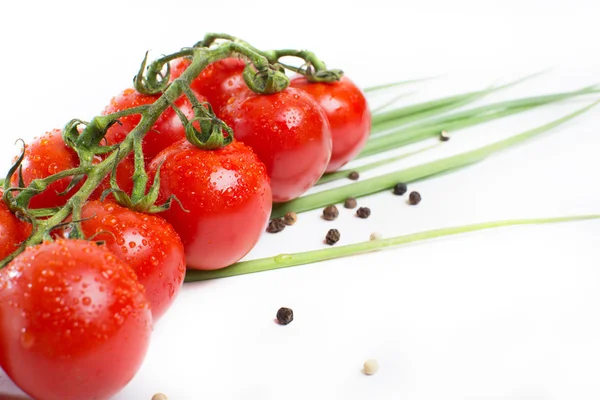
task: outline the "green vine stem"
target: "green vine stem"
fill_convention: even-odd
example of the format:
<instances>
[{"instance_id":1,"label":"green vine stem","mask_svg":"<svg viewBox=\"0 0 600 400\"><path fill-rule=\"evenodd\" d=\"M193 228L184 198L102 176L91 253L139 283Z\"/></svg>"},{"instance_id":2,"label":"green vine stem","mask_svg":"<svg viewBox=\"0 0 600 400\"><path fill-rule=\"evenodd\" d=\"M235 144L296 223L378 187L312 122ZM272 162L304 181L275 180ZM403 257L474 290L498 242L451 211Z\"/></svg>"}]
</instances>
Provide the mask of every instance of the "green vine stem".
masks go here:
<instances>
[{"instance_id":1,"label":"green vine stem","mask_svg":"<svg viewBox=\"0 0 600 400\"><path fill-rule=\"evenodd\" d=\"M324 62L317 57L315 53L307 50L283 49L279 50L261 51L252 46L246 42L234 36L221 33L208 33L202 41L195 45L199 47L209 47L218 40L221 39L242 45L265 57L271 65L280 65L289 70L304 75L310 82L332 82L339 81L343 75L343 71L336 69L328 70ZM300 67L296 67L281 63L280 59L284 57L292 57L304 60L304 65ZM264 71L257 65L259 72Z\"/></svg>"},{"instance_id":2,"label":"green vine stem","mask_svg":"<svg viewBox=\"0 0 600 400\"><path fill-rule=\"evenodd\" d=\"M353 244L291 254L281 254L271 257L239 262L227 268L211 271L188 270L184 282L194 282L240 275L291 267L360 254L420 241L429 240L441 237L468 233L481 230L518 225L545 224L587 220L600 218L600 215L582 215L577 216L550 218L521 219L487 222L469 225L430 230L396 237L375 240Z\"/></svg>"}]
</instances>

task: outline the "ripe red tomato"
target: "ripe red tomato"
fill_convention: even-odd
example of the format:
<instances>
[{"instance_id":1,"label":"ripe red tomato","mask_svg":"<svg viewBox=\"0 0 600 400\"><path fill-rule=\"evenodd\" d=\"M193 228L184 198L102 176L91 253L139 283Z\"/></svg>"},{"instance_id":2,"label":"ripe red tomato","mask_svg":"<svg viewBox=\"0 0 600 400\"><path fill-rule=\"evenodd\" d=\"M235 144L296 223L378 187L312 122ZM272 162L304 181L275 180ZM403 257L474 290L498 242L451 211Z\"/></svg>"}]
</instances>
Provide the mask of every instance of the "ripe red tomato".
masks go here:
<instances>
[{"instance_id":1,"label":"ripe red tomato","mask_svg":"<svg viewBox=\"0 0 600 400\"><path fill-rule=\"evenodd\" d=\"M142 362L148 347L152 326L152 319L143 288L132 269L107 250L91 242L80 240L57 240L28 248L0 271L0 364L11 379L24 391L36 399L57 400L107 399L119 391L132 379Z\"/></svg>"},{"instance_id":2,"label":"ripe red tomato","mask_svg":"<svg viewBox=\"0 0 600 400\"><path fill-rule=\"evenodd\" d=\"M61 137L62 131L57 128L36 139L30 144L25 146L25 154L22 164L22 171L23 181L26 187L35 179L42 179L59 172L79 166L79 159L76 152L66 145ZM33 208L47 208L63 206L74 193L82 186L83 182L81 182L64 195L58 195L66 190L73 177L67 177L51 183L44 191L32 197L29 206ZM133 187L132 176L134 169L133 159L130 157L125 159L118 165L116 173L117 177L117 182L122 189L130 193ZM103 190L110 187L108 176L93 193L90 198L99 198ZM11 178L11 185L18 186L18 176L16 172ZM100 162L101 158L97 157L95 162Z\"/></svg>"},{"instance_id":3,"label":"ripe red tomato","mask_svg":"<svg viewBox=\"0 0 600 400\"><path fill-rule=\"evenodd\" d=\"M332 172L338 169L354 158L362 150L369 136L371 125L371 114L365 97L361 90L349 79L345 75L339 82L325 83L310 83L302 75L291 80L290 86L304 90L312 96L322 108L327 116L331 129L333 144L332 155L325 172Z\"/></svg>"},{"instance_id":4,"label":"ripe red tomato","mask_svg":"<svg viewBox=\"0 0 600 400\"><path fill-rule=\"evenodd\" d=\"M119 258L131 267L146 290L146 294L155 322L167 310L175 299L182 285L185 274L185 260L183 244L172 226L159 216L136 212L111 202L90 201L83 208L81 225L84 235L88 238L94 235L93 240L104 241L106 247Z\"/></svg>"},{"instance_id":5,"label":"ripe red tomato","mask_svg":"<svg viewBox=\"0 0 600 400\"><path fill-rule=\"evenodd\" d=\"M31 232L32 227L29 223L22 221L13 214L1 198L4 192L0 188L0 260L5 258L16 250L22 242L28 238Z\"/></svg>"},{"instance_id":6,"label":"ripe red tomato","mask_svg":"<svg viewBox=\"0 0 600 400\"><path fill-rule=\"evenodd\" d=\"M233 130L235 138L251 147L266 166L271 182L274 202L282 202L291 200L299 196L314 185L324 172L331 156L332 143L330 130L327 118L320 106L307 93L292 87L271 95L258 95L246 88L240 100L232 102L222 109L222 118Z\"/></svg>"},{"instance_id":7,"label":"ripe red tomato","mask_svg":"<svg viewBox=\"0 0 600 400\"><path fill-rule=\"evenodd\" d=\"M61 130L56 129L46 132L43 136L34 139L32 143L25 146L25 156L22 163L22 175L25 186L27 186L35 179L40 179L68 169L75 168L79 165L79 159L76 152L67 146L62 139ZM67 195L58 195L66 190L72 178L68 177L49 184L46 190L32 197L29 206L33 208L59 207L65 204L71 195L75 193L81 184L72 189ZM14 187L18 185L18 176L15 172L11 179L11 183Z\"/></svg>"},{"instance_id":8,"label":"ripe red tomato","mask_svg":"<svg viewBox=\"0 0 600 400\"><path fill-rule=\"evenodd\" d=\"M149 165L149 176L154 176L158 166L163 162L160 172L160 186L159 203L164 201L173 194L180 200L187 213L175 202L170 209L161 214L175 229L180 236L184 245L187 264L189 268L205 270L219 269L235 263L251 250L266 227L271 211L271 190L265 167L248 146L236 141L218 150L201 150L184 140L174 144L159 154Z\"/></svg>"},{"instance_id":9,"label":"ripe red tomato","mask_svg":"<svg viewBox=\"0 0 600 400\"><path fill-rule=\"evenodd\" d=\"M158 119L144 137L143 142L143 149L146 160L150 160L154 157L161 151L173 143L184 138L185 138L185 128L180 119L172 108L168 108ZM134 89L130 88L125 90L119 95L113 98L110 103L102 113L105 115L140 106L153 104L161 95L145 95L141 94ZM119 118L120 124L115 124L109 128L105 137L110 145L122 142L129 132L133 130L141 120L141 116L138 114ZM186 96L182 96L175 103L189 120L194 117L192 106ZM207 101L202 95L195 93L200 102Z\"/></svg>"},{"instance_id":10,"label":"ripe red tomato","mask_svg":"<svg viewBox=\"0 0 600 400\"><path fill-rule=\"evenodd\" d=\"M199 93L201 93L212 106L216 115L220 117L220 110L242 92L244 92L247 87L244 81L242 74L246 64L244 60L237 58L227 58L210 64L191 82L190 87ZM181 58L171 62L171 79L175 79L181 75L191 62L189 59Z\"/></svg>"}]
</instances>

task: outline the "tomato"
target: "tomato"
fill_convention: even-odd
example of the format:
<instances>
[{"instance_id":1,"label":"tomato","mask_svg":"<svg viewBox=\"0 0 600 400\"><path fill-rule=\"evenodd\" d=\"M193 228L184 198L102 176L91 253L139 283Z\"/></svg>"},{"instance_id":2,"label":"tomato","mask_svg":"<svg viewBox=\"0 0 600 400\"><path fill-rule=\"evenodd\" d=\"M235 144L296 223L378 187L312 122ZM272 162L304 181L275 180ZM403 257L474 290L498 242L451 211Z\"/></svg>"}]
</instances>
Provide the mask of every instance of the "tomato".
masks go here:
<instances>
[{"instance_id":1,"label":"tomato","mask_svg":"<svg viewBox=\"0 0 600 400\"><path fill-rule=\"evenodd\" d=\"M212 106L216 115L220 117L220 110L247 88L242 75L244 69L246 64L244 60L237 58L227 58L210 64L191 82L190 87L199 93L201 93ZM181 75L191 62L189 59L181 58L171 62L171 78L175 79Z\"/></svg>"},{"instance_id":2,"label":"tomato","mask_svg":"<svg viewBox=\"0 0 600 400\"><path fill-rule=\"evenodd\" d=\"M134 211L110 202L90 201L83 208L81 225L84 235L89 239L93 235L93 240L103 241L106 247L119 258L133 268L140 282L145 287L148 300L151 308L154 321L164 314L174 300L182 285L185 274L185 259L183 245L179 237L171 225L162 218L156 215L150 215Z\"/></svg>"},{"instance_id":3,"label":"tomato","mask_svg":"<svg viewBox=\"0 0 600 400\"><path fill-rule=\"evenodd\" d=\"M28 248L0 271L0 364L11 379L24 391L35 399L58 400L107 399L122 389L133 377L139 368L147 351L152 327L152 319L143 288L132 269L110 252L92 242L80 240L57 240Z\"/></svg>"},{"instance_id":4,"label":"tomato","mask_svg":"<svg viewBox=\"0 0 600 400\"><path fill-rule=\"evenodd\" d=\"M222 109L222 118L233 130L235 138L251 147L266 166L271 182L274 202L282 202L294 199L313 186L322 175L330 159L332 145L331 134L327 118L320 106L306 93L298 89L289 88L271 95L258 95L246 88L240 99L232 102Z\"/></svg>"},{"instance_id":5,"label":"tomato","mask_svg":"<svg viewBox=\"0 0 600 400\"><path fill-rule=\"evenodd\" d=\"M56 129L46 132L43 136L34 139L32 143L25 146L25 155L22 164L22 175L25 186L27 186L35 179L41 179L65 170L75 168L79 165L79 159L77 153L65 144L61 135L61 130ZM29 206L33 208L59 207L65 204L71 195L75 193L81 184L74 188L66 195L58 195L66 190L72 180L71 176L54 182L49 185L46 190L32 197ZM14 187L18 185L18 176L16 172L11 179L11 183Z\"/></svg>"},{"instance_id":6,"label":"tomato","mask_svg":"<svg viewBox=\"0 0 600 400\"><path fill-rule=\"evenodd\" d=\"M26 187L35 179L42 179L65 170L79 167L79 159L77 153L65 144L62 138L62 130L55 129L36 139L30 144L25 146L25 154L22 164L22 173L23 181ZM33 208L43 208L60 207L66 204L69 198L81 188L83 181L63 195L58 194L66 191L73 177L67 177L51 183L44 191L32 197L29 206ZM119 164L116 172L117 182L122 189L130 193L133 186L132 177L134 169L133 158L128 157ZM99 198L103 190L110 187L108 176L93 193L90 198ZM11 178L11 185L18 186L18 176L16 172ZM94 162L100 162L101 158L97 157Z\"/></svg>"},{"instance_id":7,"label":"tomato","mask_svg":"<svg viewBox=\"0 0 600 400\"><path fill-rule=\"evenodd\" d=\"M188 212L184 211L176 202L169 209L161 214L175 229L180 236L184 245L187 264L188 268L207 270L223 268L236 262L248 253L256 243L267 225L271 210L271 191L265 167L248 146L236 141L218 150L201 150L184 140L174 144L159 154L149 165L149 175L154 176L158 166L163 162L160 172L160 184L159 203L164 202L170 195L175 195Z\"/></svg>"},{"instance_id":8,"label":"tomato","mask_svg":"<svg viewBox=\"0 0 600 400\"><path fill-rule=\"evenodd\" d=\"M172 108L168 108L161 115L149 131L145 135L143 141L143 149L146 160L150 160L161 151L173 143L185 137L185 128L178 116ZM145 95L141 94L134 89L130 88L125 90L119 95L113 98L110 103L102 113L105 115L144 105L149 105L154 103L161 95ZM105 137L109 144L116 144L122 142L129 132L133 130L141 120L141 116L137 114L119 118L120 124L115 124L109 128ZM182 96L174 103L181 110L188 119L192 119L194 115L191 103L186 96ZM204 97L197 93L195 93L200 102L207 101Z\"/></svg>"},{"instance_id":9,"label":"tomato","mask_svg":"<svg viewBox=\"0 0 600 400\"><path fill-rule=\"evenodd\" d=\"M310 83L304 76L293 78L289 85L303 90L311 95L324 110L330 124L333 144L332 153L326 172L332 172L337 170L355 157L362 150L369 136L371 125L371 114L364 94L350 79L345 76L338 82L326 83Z\"/></svg>"},{"instance_id":10,"label":"tomato","mask_svg":"<svg viewBox=\"0 0 600 400\"><path fill-rule=\"evenodd\" d=\"M28 223L19 219L10 211L5 202L0 199L0 259L1 260L5 258L16 250L22 242L28 238L31 232L32 226ZM0 189L0 198L3 196L3 190Z\"/></svg>"}]
</instances>

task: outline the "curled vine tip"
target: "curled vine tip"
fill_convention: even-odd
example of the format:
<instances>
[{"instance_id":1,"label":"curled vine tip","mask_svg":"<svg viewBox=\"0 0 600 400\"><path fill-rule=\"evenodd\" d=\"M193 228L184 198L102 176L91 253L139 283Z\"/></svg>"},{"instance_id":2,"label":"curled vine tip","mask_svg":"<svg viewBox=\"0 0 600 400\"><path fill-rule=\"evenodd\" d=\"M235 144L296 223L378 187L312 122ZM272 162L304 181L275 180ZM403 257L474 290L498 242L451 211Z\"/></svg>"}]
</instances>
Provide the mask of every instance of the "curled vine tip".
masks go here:
<instances>
[{"instance_id":1,"label":"curled vine tip","mask_svg":"<svg viewBox=\"0 0 600 400\"><path fill-rule=\"evenodd\" d=\"M148 52L146 52L137 74L133 80L134 88L140 93L146 95L152 95L161 93L168 87L170 78L170 66L166 58L162 58L153 62L149 65L147 65L148 59ZM166 72L163 71L166 64Z\"/></svg>"},{"instance_id":2,"label":"curled vine tip","mask_svg":"<svg viewBox=\"0 0 600 400\"><path fill-rule=\"evenodd\" d=\"M245 82L252 91L261 94L273 94L281 91L287 88L290 83L289 79L281 69L277 66L272 65L261 71L257 70L253 64L247 64L243 72L243 77Z\"/></svg>"}]
</instances>

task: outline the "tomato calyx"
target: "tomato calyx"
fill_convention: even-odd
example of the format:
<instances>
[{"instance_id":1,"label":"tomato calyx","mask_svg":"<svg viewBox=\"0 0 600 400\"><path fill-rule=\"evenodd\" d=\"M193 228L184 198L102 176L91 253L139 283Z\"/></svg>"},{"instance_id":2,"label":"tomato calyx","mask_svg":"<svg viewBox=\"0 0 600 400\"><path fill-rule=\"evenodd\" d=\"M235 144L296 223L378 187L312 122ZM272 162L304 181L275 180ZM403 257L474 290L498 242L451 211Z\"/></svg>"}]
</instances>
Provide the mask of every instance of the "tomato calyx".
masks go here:
<instances>
[{"instance_id":1,"label":"tomato calyx","mask_svg":"<svg viewBox=\"0 0 600 400\"><path fill-rule=\"evenodd\" d=\"M224 122L216 116L210 103L206 102L200 102L196 96L188 85L182 84L182 89L184 94L190 101L195 116L189 121L186 115L174 104L170 105L176 112L185 128L186 138L194 146L204 150L215 150L223 147L231 143L234 137L233 130ZM173 84L180 84L178 80Z\"/></svg>"}]
</instances>

